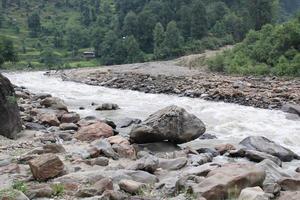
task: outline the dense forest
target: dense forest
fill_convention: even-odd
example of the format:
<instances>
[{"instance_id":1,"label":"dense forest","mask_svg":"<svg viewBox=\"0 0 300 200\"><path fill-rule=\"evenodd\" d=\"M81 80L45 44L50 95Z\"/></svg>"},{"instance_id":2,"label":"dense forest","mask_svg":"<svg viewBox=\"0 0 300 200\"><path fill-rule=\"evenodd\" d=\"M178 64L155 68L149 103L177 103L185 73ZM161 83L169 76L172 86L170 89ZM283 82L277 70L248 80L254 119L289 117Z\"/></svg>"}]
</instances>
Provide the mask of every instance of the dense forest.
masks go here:
<instances>
[{"instance_id":1,"label":"dense forest","mask_svg":"<svg viewBox=\"0 0 300 200\"><path fill-rule=\"evenodd\" d=\"M160 59L167 59L190 53L199 53L206 49L216 49L225 45L241 42L250 30L259 30L266 24L281 23L291 18L300 6L299 0L251 0L239 0L235 1L229 0L57 0L51 1L29 0L1 0L0 21L0 64L6 62L2 67L29 67L33 68L46 67L52 68L63 67L80 67L104 64L115 64L139 62ZM83 51L94 51L96 59L85 60L82 56Z\"/></svg>"}]
</instances>

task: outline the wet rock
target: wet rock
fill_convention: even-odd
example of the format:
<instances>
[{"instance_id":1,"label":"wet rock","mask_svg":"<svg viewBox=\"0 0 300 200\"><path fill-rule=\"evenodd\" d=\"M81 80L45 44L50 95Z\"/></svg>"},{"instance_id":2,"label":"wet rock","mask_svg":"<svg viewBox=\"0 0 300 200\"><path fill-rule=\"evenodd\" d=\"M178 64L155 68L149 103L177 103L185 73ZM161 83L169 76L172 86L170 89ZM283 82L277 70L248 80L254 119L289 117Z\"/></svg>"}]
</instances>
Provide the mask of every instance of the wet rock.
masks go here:
<instances>
[{"instance_id":1,"label":"wet rock","mask_svg":"<svg viewBox=\"0 0 300 200\"><path fill-rule=\"evenodd\" d=\"M220 154L222 155L226 153L227 152L232 151L230 150L234 150L236 149L234 145L230 144L222 144L215 147L215 148L219 153Z\"/></svg>"},{"instance_id":2,"label":"wet rock","mask_svg":"<svg viewBox=\"0 0 300 200\"><path fill-rule=\"evenodd\" d=\"M62 131L68 130L72 130L77 131L78 130L78 126L76 124L72 123L63 123L59 125L60 130L64 130Z\"/></svg>"},{"instance_id":3,"label":"wet rock","mask_svg":"<svg viewBox=\"0 0 300 200\"><path fill-rule=\"evenodd\" d=\"M138 181L128 180L121 180L119 183L119 185L120 189L128 193L132 194L136 194L142 190L142 189L146 187L147 186L143 183L137 182Z\"/></svg>"},{"instance_id":4,"label":"wet rock","mask_svg":"<svg viewBox=\"0 0 300 200\"><path fill-rule=\"evenodd\" d=\"M240 195L238 199L239 200L269 200L269 199L265 194L263 190L259 187L253 187L251 188L246 188L242 190Z\"/></svg>"},{"instance_id":5,"label":"wet rock","mask_svg":"<svg viewBox=\"0 0 300 200\"><path fill-rule=\"evenodd\" d=\"M218 138L214 135L207 133L205 133L199 137L199 139L204 140L209 140L216 139Z\"/></svg>"},{"instance_id":6,"label":"wet rock","mask_svg":"<svg viewBox=\"0 0 300 200\"><path fill-rule=\"evenodd\" d=\"M48 113L44 113L38 116L39 120L43 125L54 126L59 126L60 124L59 120L58 119L55 114Z\"/></svg>"},{"instance_id":7,"label":"wet rock","mask_svg":"<svg viewBox=\"0 0 300 200\"><path fill-rule=\"evenodd\" d=\"M212 171L208 173L207 177L201 182L197 185L193 185L192 189L194 194L202 196L208 200L219 200L226 199L230 196L232 198L236 198L244 188L251 187L261 186L265 178L265 171L253 165L239 164L229 164L224 166L223 166Z\"/></svg>"},{"instance_id":8,"label":"wet rock","mask_svg":"<svg viewBox=\"0 0 300 200\"><path fill-rule=\"evenodd\" d=\"M53 109L62 110L68 111L67 107L64 102L60 99L55 97L48 97L44 99L40 102L41 105L47 107L45 108L49 108L49 107Z\"/></svg>"},{"instance_id":9,"label":"wet rock","mask_svg":"<svg viewBox=\"0 0 300 200\"><path fill-rule=\"evenodd\" d=\"M295 153L288 149L264 137L260 136L251 136L246 138L242 141L239 143L243 146L248 150L254 150L270 154L277 157L281 160L285 162L288 162L294 159L294 158L298 158L298 154L297 156Z\"/></svg>"},{"instance_id":10,"label":"wet rock","mask_svg":"<svg viewBox=\"0 0 300 200\"><path fill-rule=\"evenodd\" d=\"M63 163L59 158L59 157L53 154L46 154L29 161L29 165L34 178L39 181L45 181L49 179L53 178L59 175L63 172L64 168L64 164Z\"/></svg>"},{"instance_id":11,"label":"wet rock","mask_svg":"<svg viewBox=\"0 0 300 200\"><path fill-rule=\"evenodd\" d=\"M61 123L77 123L80 119L80 118L79 114L75 113L67 113L62 115L60 121L61 119Z\"/></svg>"},{"instance_id":12,"label":"wet rock","mask_svg":"<svg viewBox=\"0 0 300 200\"><path fill-rule=\"evenodd\" d=\"M105 103L101 105L96 108L97 111L104 111L111 110L115 110L119 109L119 106L117 104L109 103Z\"/></svg>"},{"instance_id":13,"label":"wet rock","mask_svg":"<svg viewBox=\"0 0 300 200\"><path fill-rule=\"evenodd\" d=\"M181 157L183 158L169 159L159 159L159 168L165 169L168 170L178 170L186 166L187 162L188 162L187 158Z\"/></svg>"},{"instance_id":14,"label":"wet rock","mask_svg":"<svg viewBox=\"0 0 300 200\"><path fill-rule=\"evenodd\" d=\"M112 158L116 160L120 157L119 156L113 149L111 145L108 141L104 139L99 139L101 140L97 140L92 143L93 148L94 147L102 154L109 158Z\"/></svg>"},{"instance_id":15,"label":"wet rock","mask_svg":"<svg viewBox=\"0 0 300 200\"><path fill-rule=\"evenodd\" d=\"M149 155L144 157L143 157L135 162L132 166L129 167L129 169L134 170L139 170L146 171L150 173L153 173L158 169L159 165L159 160L158 158L154 156Z\"/></svg>"},{"instance_id":16,"label":"wet rock","mask_svg":"<svg viewBox=\"0 0 300 200\"><path fill-rule=\"evenodd\" d=\"M286 104L282 106L282 111L298 115L299 117L300 115L300 105L292 104Z\"/></svg>"},{"instance_id":17,"label":"wet rock","mask_svg":"<svg viewBox=\"0 0 300 200\"><path fill-rule=\"evenodd\" d=\"M133 124L140 124L142 121L139 119L127 118L122 119L118 124L118 127L123 128L125 128L131 126Z\"/></svg>"},{"instance_id":18,"label":"wet rock","mask_svg":"<svg viewBox=\"0 0 300 200\"><path fill-rule=\"evenodd\" d=\"M266 159L268 159L272 161L278 165L279 166L283 165L282 164L281 160L278 158L269 154L264 153L262 152L251 150L247 150L245 153L245 157L246 157L250 160L256 162L260 162Z\"/></svg>"},{"instance_id":19,"label":"wet rock","mask_svg":"<svg viewBox=\"0 0 300 200\"><path fill-rule=\"evenodd\" d=\"M189 159L191 163L191 165L196 166L202 165L209 162L212 162L213 158L213 155L209 153L204 153L206 154L194 155L189 155Z\"/></svg>"},{"instance_id":20,"label":"wet rock","mask_svg":"<svg viewBox=\"0 0 300 200\"><path fill-rule=\"evenodd\" d=\"M106 138L110 137L114 135L113 130L110 126L102 122L96 122L96 123L89 125L81 127L80 128L78 132L76 133L74 137L79 140L84 141L93 141L102 138Z\"/></svg>"},{"instance_id":21,"label":"wet rock","mask_svg":"<svg viewBox=\"0 0 300 200\"><path fill-rule=\"evenodd\" d=\"M185 109L175 106L169 106L149 116L150 117L139 125L135 125L132 129L130 133L130 140L135 143L144 143L159 142L168 140L170 142L177 144L188 142L192 140L196 139L205 132L206 128L202 121L194 115L188 113Z\"/></svg>"},{"instance_id":22,"label":"wet rock","mask_svg":"<svg viewBox=\"0 0 300 200\"><path fill-rule=\"evenodd\" d=\"M287 191L300 191L300 179L288 178L284 178L279 181L279 185L280 185L282 190Z\"/></svg>"},{"instance_id":23,"label":"wet rock","mask_svg":"<svg viewBox=\"0 0 300 200\"><path fill-rule=\"evenodd\" d=\"M219 152L213 148L200 148L195 150L200 154L205 153L209 153L213 155L215 157L219 155Z\"/></svg>"},{"instance_id":24,"label":"wet rock","mask_svg":"<svg viewBox=\"0 0 300 200\"><path fill-rule=\"evenodd\" d=\"M18 133L21 131L22 127L21 122L20 115L16 99L14 90L12 85L8 79L1 74L0 75L0 135L2 135L6 137L11 139L15 139Z\"/></svg>"}]
</instances>

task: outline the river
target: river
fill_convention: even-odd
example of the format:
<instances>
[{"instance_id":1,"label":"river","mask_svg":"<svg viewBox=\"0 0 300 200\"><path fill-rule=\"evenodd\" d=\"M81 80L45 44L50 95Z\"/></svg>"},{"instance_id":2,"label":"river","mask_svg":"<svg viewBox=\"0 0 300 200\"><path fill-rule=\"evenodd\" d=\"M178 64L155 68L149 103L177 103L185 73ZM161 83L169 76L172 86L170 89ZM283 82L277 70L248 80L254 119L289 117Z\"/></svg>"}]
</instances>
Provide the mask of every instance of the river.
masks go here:
<instances>
[{"instance_id":1,"label":"river","mask_svg":"<svg viewBox=\"0 0 300 200\"><path fill-rule=\"evenodd\" d=\"M291 118L289 114L276 110L267 110L219 102L211 102L199 99L159 94L147 94L134 91L113 89L72 82L65 82L56 77L43 76L43 72L18 72L4 74L10 79L13 84L20 86L25 86L30 91L34 93L49 93L64 100L68 106L70 110L78 112L82 116L87 116L92 115L101 118L108 118L114 121L118 121L126 117L144 119L150 114L166 106L174 104L183 107L200 118L207 125L207 132L216 135L218 139L200 142L200 144L216 144L226 142L236 144L247 136L260 135L264 136L300 154L300 118L295 117ZM108 102L118 104L121 109L116 111L109 111L101 112L95 111L95 107L90 105L92 102L100 104ZM86 110L78 110L82 106Z\"/></svg>"}]
</instances>

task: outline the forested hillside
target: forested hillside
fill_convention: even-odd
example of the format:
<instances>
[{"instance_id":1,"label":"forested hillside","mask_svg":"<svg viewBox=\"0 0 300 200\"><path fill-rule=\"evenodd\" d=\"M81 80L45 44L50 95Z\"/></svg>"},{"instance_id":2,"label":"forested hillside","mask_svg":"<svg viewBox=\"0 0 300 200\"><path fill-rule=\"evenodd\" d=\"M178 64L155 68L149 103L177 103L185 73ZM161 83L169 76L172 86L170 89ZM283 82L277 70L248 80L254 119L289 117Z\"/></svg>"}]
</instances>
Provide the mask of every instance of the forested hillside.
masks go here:
<instances>
[{"instance_id":1,"label":"forested hillside","mask_svg":"<svg viewBox=\"0 0 300 200\"><path fill-rule=\"evenodd\" d=\"M101 64L115 64L139 62L157 59L166 59L186 54L201 52L206 49L215 49L222 46L242 41L249 30L259 30L264 24L282 21L294 14L300 5L298 0L252 0L240 0L236 1L228 0L55 0L51 1L31 0L1 0L0 21L0 37L13 42L14 49L11 48L11 42L1 42L7 44L0 46L3 52L10 52L10 58L4 55L0 56L0 63L6 61L19 61L15 63L6 62L5 67L19 66L24 67L76 67L91 66ZM94 51L97 59L85 60L81 57L83 51Z\"/></svg>"},{"instance_id":2,"label":"forested hillside","mask_svg":"<svg viewBox=\"0 0 300 200\"><path fill-rule=\"evenodd\" d=\"M292 76L300 76L300 15L295 19L280 25L266 25L259 31L250 31L247 35L243 42L235 46L235 48L213 58L209 63L212 70L236 74L242 74L246 75L251 74L263 75L268 74L272 74L281 76L285 75Z\"/></svg>"}]
</instances>

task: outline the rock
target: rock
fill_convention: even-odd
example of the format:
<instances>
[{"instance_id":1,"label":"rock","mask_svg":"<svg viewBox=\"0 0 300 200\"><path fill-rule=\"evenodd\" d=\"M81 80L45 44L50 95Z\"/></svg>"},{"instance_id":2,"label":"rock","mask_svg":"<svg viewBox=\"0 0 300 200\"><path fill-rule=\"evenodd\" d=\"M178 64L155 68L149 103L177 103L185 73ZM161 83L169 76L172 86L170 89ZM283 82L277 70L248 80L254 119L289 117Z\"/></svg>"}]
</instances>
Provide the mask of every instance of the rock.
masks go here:
<instances>
[{"instance_id":1,"label":"rock","mask_svg":"<svg viewBox=\"0 0 300 200\"><path fill-rule=\"evenodd\" d=\"M273 156L277 157L284 162L288 162L294 159L294 158L298 158L298 157L295 153L288 149L264 137L260 136L251 136L244 139L244 140L240 142L240 145L244 146L247 150L255 150L261 152L262 152L273 155Z\"/></svg>"},{"instance_id":2,"label":"rock","mask_svg":"<svg viewBox=\"0 0 300 200\"><path fill-rule=\"evenodd\" d=\"M99 158L95 158L88 161L90 165L107 166L109 165L109 159L104 157L97 157Z\"/></svg>"},{"instance_id":3,"label":"rock","mask_svg":"<svg viewBox=\"0 0 300 200\"><path fill-rule=\"evenodd\" d=\"M96 108L95 110L100 111L115 110L119 109L119 106L116 104L109 103L105 103L101 105Z\"/></svg>"},{"instance_id":4,"label":"rock","mask_svg":"<svg viewBox=\"0 0 300 200\"><path fill-rule=\"evenodd\" d=\"M234 198L238 197L241 191L245 188L250 187L254 187L262 185L265 178L265 171L254 165L244 164L228 164L214 170L208 173L207 177L201 182L197 185L192 185L192 190L194 194L201 196L209 200L221 200L229 198Z\"/></svg>"},{"instance_id":5,"label":"rock","mask_svg":"<svg viewBox=\"0 0 300 200\"><path fill-rule=\"evenodd\" d=\"M39 181L45 181L49 179L53 178L59 175L63 172L64 168L64 164L63 163L59 158L59 157L53 154L46 154L29 161L29 165L34 178Z\"/></svg>"},{"instance_id":6,"label":"rock","mask_svg":"<svg viewBox=\"0 0 300 200\"><path fill-rule=\"evenodd\" d=\"M45 113L41 114L38 116L39 120L43 125L54 126L59 126L60 124L59 120L58 119L55 114L48 113Z\"/></svg>"},{"instance_id":7,"label":"rock","mask_svg":"<svg viewBox=\"0 0 300 200\"><path fill-rule=\"evenodd\" d=\"M269 154L268 154L261 152L253 150L247 150L245 153L245 157L246 157L250 160L256 162L260 162L266 159L268 159L272 161L278 165L279 166L283 165L282 164L281 160L278 158Z\"/></svg>"},{"instance_id":8,"label":"rock","mask_svg":"<svg viewBox=\"0 0 300 200\"><path fill-rule=\"evenodd\" d=\"M53 190L49 184L41 183L43 184L36 184L29 186L26 192L25 193L30 199L43 198L49 198L53 195L54 191Z\"/></svg>"},{"instance_id":9,"label":"rock","mask_svg":"<svg viewBox=\"0 0 300 200\"><path fill-rule=\"evenodd\" d=\"M269 199L265 194L263 190L259 187L253 187L251 188L246 188L242 190L240 195L238 199L239 200L269 200Z\"/></svg>"},{"instance_id":10,"label":"rock","mask_svg":"<svg viewBox=\"0 0 300 200\"><path fill-rule=\"evenodd\" d=\"M300 198L300 191L296 191L292 192L288 191L289 192L281 192L281 194L279 198L276 200L299 200Z\"/></svg>"},{"instance_id":11,"label":"rock","mask_svg":"<svg viewBox=\"0 0 300 200\"><path fill-rule=\"evenodd\" d=\"M102 138L106 138L110 137L114 135L113 130L110 126L102 122L96 122L96 123L89 125L81 127L80 128L78 132L76 133L74 137L79 140L84 141L93 141Z\"/></svg>"},{"instance_id":12,"label":"rock","mask_svg":"<svg viewBox=\"0 0 300 200\"><path fill-rule=\"evenodd\" d=\"M53 109L62 110L68 111L67 107L64 102L60 99L55 97L48 97L44 99L40 102L41 105L47 107L45 108L49 108L49 107Z\"/></svg>"},{"instance_id":13,"label":"rock","mask_svg":"<svg viewBox=\"0 0 300 200\"><path fill-rule=\"evenodd\" d=\"M189 155L189 159L191 163L192 166L197 166L202 165L209 162L212 162L213 158L213 155L209 153L203 153L205 154L196 155L192 155L194 154Z\"/></svg>"},{"instance_id":14,"label":"rock","mask_svg":"<svg viewBox=\"0 0 300 200\"><path fill-rule=\"evenodd\" d=\"M282 190L287 191L300 191L300 179L286 178L284 178L279 181L279 185L280 185Z\"/></svg>"},{"instance_id":15,"label":"rock","mask_svg":"<svg viewBox=\"0 0 300 200\"><path fill-rule=\"evenodd\" d=\"M36 100L41 99L42 100L48 97L52 97L51 94L43 93L37 93L39 94L35 94L33 99Z\"/></svg>"},{"instance_id":16,"label":"rock","mask_svg":"<svg viewBox=\"0 0 300 200\"><path fill-rule=\"evenodd\" d=\"M45 126L39 124L34 122L26 122L25 125L26 129L30 130L34 130L39 131L45 129Z\"/></svg>"},{"instance_id":17,"label":"rock","mask_svg":"<svg viewBox=\"0 0 300 200\"><path fill-rule=\"evenodd\" d=\"M214 163L207 163L196 167L190 167L184 170L183 173L184 176L194 175L197 176L202 176L206 177L210 171L214 170L218 168L222 166L221 165Z\"/></svg>"},{"instance_id":18,"label":"rock","mask_svg":"<svg viewBox=\"0 0 300 200\"><path fill-rule=\"evenodd\" d=\"M97 140L92 143L93 148L94 147L102 154L109 158L112 158L116 160L120 157L119 156L113 149L111 145L108 141L104 139L99 139L101 140Z\"/></svg>"},{"instance_id":19,"label":"rock","mask_svg":"<svg viewBox=\"0 0 300 200\"><path fill-rule=\"evenodd\" d=\"M199 137L199 139L204 140L209 140L216 139L218 138L214 135L207 133L205 133Z\"/></svg>"},{"instance_id":20,"label":"rock","mask_svg":"<svg viewBox=\"0 0 300 200\"><path fill-rule=\"evenodd\" d=\"M64 130L62 131L68 130L72 130L77 131L78 130L78 126L76 124L72 123L63 123L59 125L60 130Z\"/></svg>"},{"instance_id":21,"label":"rock","mask_svg":"<svg viewBox=\"0 0 300 200\"><path fill-rule=\"evenodd\" d=\"M63 114L61 118L61 123L77 123L80 119L80 118L79 114L75 113L65 113L67 114Z\"/></svg>"},{"instance_id":22,"label":"rock","mask_svg":"<svg viewBox=\"0 0 300 200\"><path fill-rule=\"evenodd\" d=\"M16 190L2 190L0 196L1 200L11 200L9 199L18 200L29 200L29 199L23 192Z\"/></svg>"},{"instance_id":23,"label":"rock","mask_svg":"<svg viewBox=\"0 0 300 200\"><path fill-rule=\"evenodd\" d=\"M298 115L299 117L300 115L300 105L292 104L286 104L282 106L282 111Z\"/></svg>"},{"instance_id":24,"label":"rock","mask_svg":"<svg viewBox=\"0 0 300 200\"><path fill-rule=\"evenodd\" d=\"M203 181L206 178L193 175L184 175L177 180L175 185L176 189L175 193L179 193L183 191L186 191L191 192L193 186L197 185ZM191 194L192 197L193 195L195 199L196 198L195 195ZM197 199L199 199L198 197Z\"/></svg>"},{"instance_id":25,"label":"rock","mask_svg":"<svg viewBox=\"0 0 300 200\"><path fill-rule=\"evenodd\" d=\"M129 169L134 170L141 170L146 171L150 173L154 173L157 169L159 165L159 159L157 157L150 155L143 157L135 162L132 166L129 167Z\"/></svg>"},{"instance_id":26,"label":"rock","mask_svg":"<svg viewBox=\"0 0 300 200\"><path fill-rule=\"evenodd\" d=\"M213 155L215 157L219 155L220 155L218 151L213 148L200 148L195 150L200 154L205 153L209 153Z\"/></svg>"},{"instance_id":27,"label":"rock","mask_svg":"<svg viewBox=\"0 0 300 200\"><path fill-rule=\"evenodd\" d=\"M60 144L47 144L43 146L43 153L66 153L66 151L64 147Z\"/></svg>"},{"instance_id":28,"label":"rock","mask_svg":"<svg viewBox=\"0 0 300 200\"><path fill-rule=\"evenodd\" d=\"M169 159L159 159L159 168L165 169L168 170L178 170L186 166L187 162L188 162L187 158L181 157L183 158Z\"/></svg>"},{"instance_id":29,"label":"rock","mask_svg":"<svg viewBox=\"0 0 300 200\"><path fill-rule=\"evenodd\" d=\"M266 159L261 162L257 164L257 168L258 167L265 171L266 175L266 177L263 184L263 188L265 192L275 194L275 195L280 191L280 187L278 184L279 181L284 178L288 178L292 177L288 174L280 167L272 161L268 159Z\"/></svg>"},{"instance_id":30,"label":"rock","mask_svg":"<svg viewBox=\"0 0 300 200\"><path fill-rule=\"evenodd\" d=\"M141 192L142 189L146 187L147 186L143 183L138 182L131 180L121 180L119 183L119 185L120 189L131 194L136 194L140 192Z\"/></svg>"},{"instance_id":31,"label":"rock","mask_svg":"<svg viewBox=\"0 0 300 200\"><path fill-rule=\"evenodd\" d=\"M219 145L214 148L220 153L218 154L221 154L222 155L226 153L227 152L231 151L232 150L236 150L235 146L231 144L221 144L223 145Z\"/></svg>"},{"instance_id":32,"label":"rock","mask_svg":"<svg viewBox=\"0 0 300 200\"><path fill-rule=\"evenodd\" d=\"M125 118L121 120L122 121L118 123L118 127L121 128L125 128L131 126L133 124L140 124L141 122L141 120L139 119L127 118Z\"/></svg>"},{"instance_id":33,"label":"rock","mask_svg":"<svg viewBox=\"0 0 300 200\"><path fill-rule=\"evenodd\" d=\"M120 145L121 144L130 145L130 142L128 140L121 136L117 135L115 136L109 137L107 140L109 143L113 145L114 144L116 144Z\"/></svg>"},{"instance_id":34,"label":"rock","mask_svg":"<svg viewBox=\"0 0 300 200\"><path fill-rule=\"evenodd\" d=\"M123 158L133 159L137 159L135 158L137 157L135 148L131 145L122 143L120 144L114 144L112 147L115 152L117 152L118 155Z\"/></svg>"},{"instance_id":35,"label":"rock","mask_svg":"<svg viewBox=\"0 0 300 200\"><path fill-rule=\"evenodd\" d=\"M113 190L114 188L113 189L113 184L112 179L108 178L104 178L96 182L93 186L95 189L96 187L97 193L98 194L96 195L101 194L105 191L108 190Z\"/></svg>"},{"instance_id":36,"label":"rock","mask_svg":"<svg viewBox=\"0 0 300 200\"><path fill-rule=\"evenodd\" d=\"M139 151L149 151L153 153L158 153L173 152L181 150L181 149L178 145L168 142L159 142L155 143L139 144L134 144L134 145L138 152Z\"/></svg>"},{"instance_id":37,"label":"rock","mask_svg":"<svg viewBox=\"0 0 300 200\"><path fill-rule=\"evenodd\" d=\"M190 141L196 139L205 132L206 128L202 121L194 115L188 113L185 109L175 106L169 106L149 116L150 117L139 125L135 125L132 129L130 133L130 140L135 143L146 143L159 142L168 140L170 142L177 144L185 143Z\"/></svg>"},{"instance_id":38,"label":"rock","mask_svg":"<svg viewBox=\"0 0 300 200\"><path fill-rule=\"evenodd\" d=\"M17 134L21 131L22 127L20 115L14 90L12 85L8 79L1 74L0 75L0 135L2 135L8 138L12 139L16 139Z\"/></svg>"}]
</instances>

